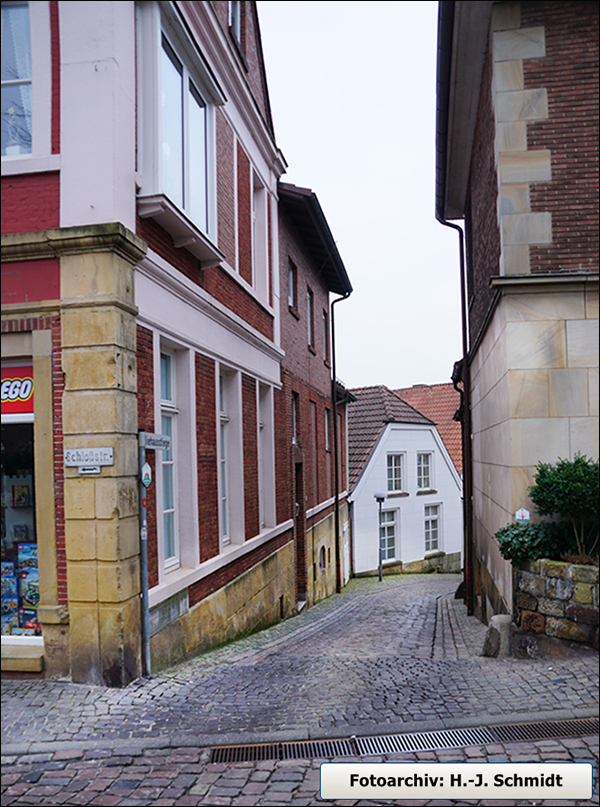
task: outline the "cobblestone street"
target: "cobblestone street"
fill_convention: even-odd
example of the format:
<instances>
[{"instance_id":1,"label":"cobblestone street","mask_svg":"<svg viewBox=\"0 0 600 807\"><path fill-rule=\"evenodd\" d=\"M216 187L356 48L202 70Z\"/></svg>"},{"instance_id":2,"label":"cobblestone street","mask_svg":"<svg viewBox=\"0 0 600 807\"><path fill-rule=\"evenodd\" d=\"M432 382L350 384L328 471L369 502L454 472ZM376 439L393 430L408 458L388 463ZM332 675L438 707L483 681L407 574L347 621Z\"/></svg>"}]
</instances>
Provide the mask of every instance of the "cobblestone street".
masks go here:
<instances>
[{"instance_id":1,"label":"cobblestone street","mask_svg":"<svg viewBox=\"0 0 600 807\"><path fill-rule=\"evenodd\" d=\"M345 591L283 623L119 690L60 682L2 681L2 804L131 805L311 805L319 802L319 759L211 764L210 746L218 745L373 735L596 716L598 696L598 656L590 650L567 658L495 659L480 657L486 629L453 596L460 578L452 575L414 575L352 581ZM388 761L597 761L598 739L586 737L472 746L456 749L387 755ZM455 804L480 802L402 800L403 804ZM495 800L493 804L528 804L537 802ZM593 800L568 804L598 804L597 783Z\"/></svg>"}]
</instances>

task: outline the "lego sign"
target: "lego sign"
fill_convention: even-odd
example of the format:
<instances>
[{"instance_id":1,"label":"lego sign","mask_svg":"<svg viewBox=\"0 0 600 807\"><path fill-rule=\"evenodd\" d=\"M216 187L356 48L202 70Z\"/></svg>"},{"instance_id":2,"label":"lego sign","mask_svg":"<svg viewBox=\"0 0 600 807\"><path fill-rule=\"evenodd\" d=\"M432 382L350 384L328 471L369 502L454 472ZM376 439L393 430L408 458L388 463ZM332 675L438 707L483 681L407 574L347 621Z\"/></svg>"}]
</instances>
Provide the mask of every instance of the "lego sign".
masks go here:
<instances>
[{"instance_id":1,"label":"lego sign","mask_svg":"<svg viewBox=\"0 0 600 807\"><path fill-rule=\"evenodd\" d=\"M33 413L33 394L34 388L33 369L31 365L18 367L4 367L1 371L1 409L3 415L14 414Z\"/></svg>"}]
</instances>

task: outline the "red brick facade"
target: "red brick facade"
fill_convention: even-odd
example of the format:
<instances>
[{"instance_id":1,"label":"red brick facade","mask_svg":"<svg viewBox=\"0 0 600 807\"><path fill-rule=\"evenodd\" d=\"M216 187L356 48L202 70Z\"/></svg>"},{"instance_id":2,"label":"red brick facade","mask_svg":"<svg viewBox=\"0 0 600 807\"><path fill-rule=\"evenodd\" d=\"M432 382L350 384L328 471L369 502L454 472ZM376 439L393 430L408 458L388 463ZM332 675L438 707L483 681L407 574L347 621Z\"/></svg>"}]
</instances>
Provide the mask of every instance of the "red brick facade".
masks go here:
<instances>
[{"instance_id":1,"label":"red brick facade","mask_svg":"<svg viewBox=\"0 0 600 807\"><path fill-rule=\"evenodd\" d=\"M203 562L219 554L218 490L217 471L218 466L216 436L217 432L216 403L216 373L214 360L196 353L195 362L196 384L196 423L198 470L198 486L200 561Z\"/></svg>"},{"instance_id":2,"label":"red brick facade","mask_svg":"<svg viewBox=\"0 0 600 807\"><path fill-rule=\"evenodd\" d=\"M468 273L469 303L469 332L472 341L476 338L482 327L493 296L489 281L492 276L499 274L500 244L500 235L496 211L496 201L498 193L498 180L494 152L488 145L494 141L495 127L491 93L492 79L492 61L490 49L486 56L479 101L470 172L472 178L476 177L477 182L471 182L465 224Z\"/></svg>"},{"instance_id":3,"label":"red brick facade","mask_svg":"<svg viewBox=\"0 0 600 807\"><path fill-rule=\"evenodd\" d=\"M60 223L60 177L57 171L48 173L30 174L3 177L1 185L1 200L2 210L1 229L2 233L36 232L58 227Z\"/></svg>"},{"instance_id":4,"label":"red brick facade","mask_svg":"<svg viewBox=\"0 0 600 807\"><path fill-rule=\"evenodd\" d=\"M538 273L580 271L598 271L599 238L598 233L598 4L586 2L523 2L521 8L521 27L544 26L546 51L545 58L523 60L525 89L546 88L548 93L549 119L529 123L527 131L528 149L550 149L552 157L552 181L534 183L531 189L531 211L549 211L552 215L552 245L531 247L531 272ZM578 70L573 72L574 63Z\"/></svg>"},{"instance_id":5,"label":"red brick facade","mask_svg":"<svg viewBox=\"0 0 600 807\"><path fill-rule=\"evenodd\" d=\"M253 281L252 272L252 228L251 215L252 193L250 178L250 162L239 142L237 148L237 193L238 215L238 270L241 277L251 286Z\"/></svg>"}]
</instances>

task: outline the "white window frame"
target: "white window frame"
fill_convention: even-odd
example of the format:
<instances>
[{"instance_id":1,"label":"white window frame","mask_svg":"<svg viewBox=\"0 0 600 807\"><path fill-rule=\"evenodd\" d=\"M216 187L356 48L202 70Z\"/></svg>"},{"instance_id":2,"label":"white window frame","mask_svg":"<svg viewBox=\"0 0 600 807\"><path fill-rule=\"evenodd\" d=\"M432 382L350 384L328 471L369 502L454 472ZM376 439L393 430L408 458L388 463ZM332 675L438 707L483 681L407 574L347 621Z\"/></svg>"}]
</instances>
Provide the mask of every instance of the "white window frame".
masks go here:
<instances>
[{"instance_id":1,"label":"white window frame","mask_svg":"<svg viewBox=\"0 0 600 807\"><path fill-rule=\"evenodd\" d=\"M291 407L291 415L292 437L292 444L297 446L298 442L298 420L299 398L298 393L292 392Z\"/></svg>"},{"instance_id":2,"label":"white window frame","mask_svg":"<svg viewBox=\"0 0 600 807\"><path fill-rule=\"evenodd\" d=\"M252 172L252 265L253 287L263 300L267 300L268 294L268 200L267 188L253 169Z\"/></svg>"},{"instance_id":3,"label":"white window frame","mask_svg":"<svg viewBox=\"0 0 600 807\"><path fill-rule=\"evenodd\" d=\"M442 506L439 502L435 504L429 504L424 506L424 537L425 553L439 551L441 550L442 537L441 532L441 524ZM432 546L432 540L431 533L434 528L436 533L435 540L436 546ZM435 509L435 513L427 512ZM432 525L435 521L435 526Z\"/></svg>"},{"instance_id":4,"label":"white window frame","mask_svg":"<svg viewBox=\"0 0 600 807\"><path fill-rule=\"evenodd\" d=\"M258 382L257 389L258 439L259 491L259 522L261 531L268 528L275 526L275 468L274 425L273 387Z\"/></svg>"},{"instance_id":5,"label":"white window frame","mask_svg":"<svg viewBox=\"0 0 600 807\"><path fill-rule=\"evenodd\" d=\"M327 363L329 359L329 316L327 311L323 310L322 316L323 336L323 360Z\"/></svg>"},{"instance_id":6,"label":"white window frame","mask_svg":"<svg viewBox=\"0 0 600 807\"><path fill-rule=\"evenodd\" d=\"M397 533L398 511L393 509L391 510L381 510L380 523L380 542L382 550L382 561L396 560L397 555ZM392 552L390 555L390 536L392 544ZM391 533L387 532L391 529Z\"/></svg>"},{"instance_id":7,"label":"white window frame","mask_svg":"<svg viewBox=\"0 0 600 807\"><path fill-rule=\"evenodd\" d=\"M405 492L405 480L406 470L405 452L388 452L386 458L386 472L387 488L388 494L395 494ZM399 485L395 485L395 473L390 478L390 470L393 470L393 460L398 458L399 462L398 464L400 473Z\"/></svg>"},{"instance_id":8,"label":"white window frame","mask_svg":"<svg viewBox=\"0 0 600 807\"><path fill-rule=\"evenodd\" d=\"M166 583L171 572L178 574L180 569L194 569L200 564L200 548L197 538L199 526L198 499L198 468L196 444L196 415L195 354L188 347L162 335L155 329L153 341L154 359L154 420L156 433L161 433L163 414L174 418L172 448L174 456L174 499L177 511L175 529L177 554L165 562L165 533L162 512L164 497L164 490L162 469L165 452L158 450L154 451L155 463L155 478L150 489L155 489L157 518L158 568L159 585ZM163 399L161 385L161 354L171 356L171 399Z\"/></svg>"},{"instance_id":9,"label":"white window frame","mask_svg":"<svg viewBox=\"0 0 600 807\"><path fill-rule=\"evenodd\" d=\"M220 552L224 551L230 546L245 542L244 525L243 441L242 428L241 387L241 374L221 365L216 376L217 436L218 461L219 465L218 476Z\"/></svg>"},{"instance_id":10,"label":"white window frame","mask_svg":"<svg viewBox=\"0 0 600 807\"><path fill-rule=\"evenodd\" d=\"M311 288L307 286L306 299L306 311L307 333L307 343L310 348L314 349L314 294Z\"/></svg>"},{"instance_id":11,"label":"white window frame","mask_svg":"<svg viewBox=\"0 0 600 807\"><path fill-rule=\"evenodd\" d=\"M56 170L60 163L60 154L51 155L52 87L50 12L48 0L40 0L37 2L25 4L29 6L29 16L31 59L31 79L32 93L31 110L32 144L30 153L1 156L2 175L8 175Z\"/></svg>"},{"instance_id":12,"label":"white window frame","mask_svg":"<svg viewBox=\"0 0 600 807\"><path fill-rule=\"evenodd\" d=\"M163 433L164 422L167 418L171 424L171 447L169 451L157 451L157 466L160 462L161 474L160 523L162 534L162 549L163 569L167 573L176 569L181 565L179 530L178 449L178 424L177 420L179 412L176 402L176 363L175 354L161 347L160 354L160 378L159 382L160 400L160 433ZM167 556L167 542L165 517L167 512L172 515L173 543L173 555ZM171 508L165 508L165 492L167 472L170 468L172 491L172 504ZM170 397L163 397L163 358L168 359L168 384L170 388Z\"/></svg>"},{"instance_id":13,"label":"white window frame","mask_svg":"<svg viewBox=\"0 0 600 807\"><path fill-rule=\"evenodd\" d=\"M224 104L226 99L213 74L195 42L188 35L175 4L143 1L136 4L138 41L138 75L143 75L146 80L138 82L138 212L142 218L153 218L174 237L175 247L185 247L202 261L212 262L224 259L217 247L216 148L216 106ZM194 221L191 215L189 196L185 196L182 204L170 197L163 186L161 87L162 77L163 37L183 67L182 79L184 106L188 103L190 82L205 104L206 120L206 223ZM190 150L188 127L189 115L184 108L183 120L184 126L183 169L189 184Z\"/></svg>"},{"instance_id":14,"label":"white window frame","mask_svg":"<svg viewBox=\"0 0 600 807\"><path fill-rule=\"evenodd\" d=\"M290 258L288 261L288 307L296 311L297 307L297 268L294 262Z\"/></svg>"},{"instance_id":15,"label":"white window frame","mask_svg":"<svg viewBox=\"0 0 600 807\"><path fill-rule=\"evenodd\" d=\"M433 487L433 452L427 451L417 452L417 489L422 490L431 490ZM427 462L424 464L421 458L427 458Z\"/></svg>"},{"instance_id":16,"label":"white window frame","mask_svg":"<svg viewBox=\"0 0 600 807\"><path fill-rule=\"evenodd\" d=\"M239 44L241 41L241 4L240 0L229 0L228 5L228 24L231 31Z\"/></svg>"}]
</instances>

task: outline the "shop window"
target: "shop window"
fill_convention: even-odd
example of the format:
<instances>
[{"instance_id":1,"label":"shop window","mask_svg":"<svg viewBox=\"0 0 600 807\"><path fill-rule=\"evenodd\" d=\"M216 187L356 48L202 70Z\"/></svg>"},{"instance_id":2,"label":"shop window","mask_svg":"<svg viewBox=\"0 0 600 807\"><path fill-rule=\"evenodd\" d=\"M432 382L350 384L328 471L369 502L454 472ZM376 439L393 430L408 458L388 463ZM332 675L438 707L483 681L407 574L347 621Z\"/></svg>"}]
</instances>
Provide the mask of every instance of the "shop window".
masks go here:
<instances>
[{"instance_id":1,"label":"shop window","mask_svg":"<svg viewBox=\"0 0 600 807\"><path fill-rule=\"evenodd\" d=\"M3 635L37 635L40 631L37 616L39 600L39 577L35 509L33 422L2 422L1 484L1 533L2 539L1 582L1 629Z\"/></svg>"}]
</instances>

